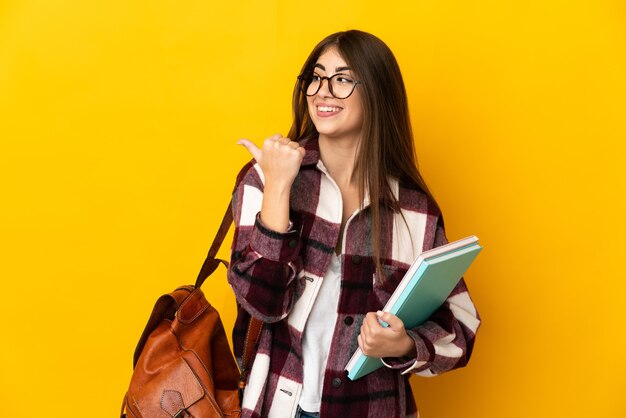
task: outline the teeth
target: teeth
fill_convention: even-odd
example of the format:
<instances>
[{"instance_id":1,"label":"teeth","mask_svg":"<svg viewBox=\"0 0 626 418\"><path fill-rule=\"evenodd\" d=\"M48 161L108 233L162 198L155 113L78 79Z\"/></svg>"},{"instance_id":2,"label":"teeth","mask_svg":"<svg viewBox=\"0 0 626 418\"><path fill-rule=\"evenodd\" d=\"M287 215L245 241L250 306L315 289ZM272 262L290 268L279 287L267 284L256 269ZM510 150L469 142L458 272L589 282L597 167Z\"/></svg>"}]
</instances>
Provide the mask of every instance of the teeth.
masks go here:
<instances>
[{"instance_id":1,"label":"teeth","mask_svg":"<svg viewBox=\"0 0 626 418\"><path fill-rule=\"evenodd\" d=\"M337 107L323 106L319 106L318 109L319 111L324 112L337 112L341 109Z\"/></svg>"}]
</instances>

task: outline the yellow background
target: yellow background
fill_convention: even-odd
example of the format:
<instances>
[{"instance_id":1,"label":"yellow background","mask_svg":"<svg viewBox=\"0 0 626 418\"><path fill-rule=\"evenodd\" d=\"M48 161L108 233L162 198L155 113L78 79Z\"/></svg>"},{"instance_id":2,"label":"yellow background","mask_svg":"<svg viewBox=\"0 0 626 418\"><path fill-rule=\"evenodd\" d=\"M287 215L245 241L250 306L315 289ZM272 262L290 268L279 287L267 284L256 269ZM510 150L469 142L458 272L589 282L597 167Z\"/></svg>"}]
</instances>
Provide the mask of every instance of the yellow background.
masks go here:
<instances>
[{"instance_id":1,"label":"yellow background","mask_svg":"<svg viewBox=\"0 0 626 418\"><path fill-rule=\"evenodd\" d=\"M372 32L387 42L398 58L407 84L421 170L445 211L448 236L453 239L476 233L486 248L465 278L484 320L469 367L434 379L411 380L422 417L626 417L624 398L626 293L625 256L626 4L618 0L354 1L319 1L300 5L289 1L3 0L0 4L0 133L2 329L0 344L0 416L5 417L116 417L131 373L132 351L158 295L193 281L224 210L238 169L249 157L235 140L246 136L258 142L275 132L287 133L291 118L290 94L300 66L316 42L329 33L354 27ZM222 271L206 289L230 329L235 309Z\"/></svg>"}]
</instances>

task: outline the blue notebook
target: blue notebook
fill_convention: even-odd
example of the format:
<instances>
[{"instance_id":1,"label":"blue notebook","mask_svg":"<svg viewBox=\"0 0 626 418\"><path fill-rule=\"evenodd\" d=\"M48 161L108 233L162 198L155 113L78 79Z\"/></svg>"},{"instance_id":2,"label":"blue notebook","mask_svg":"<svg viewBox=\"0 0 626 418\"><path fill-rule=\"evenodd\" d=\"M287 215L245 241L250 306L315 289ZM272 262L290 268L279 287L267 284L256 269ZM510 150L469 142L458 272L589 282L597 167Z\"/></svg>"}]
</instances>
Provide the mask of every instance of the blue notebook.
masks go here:
<instances>
[{"instance_id":1,"label":"blue notebook","mask_svg":"<svg viewBox=\"0 0 626 418\"><path fill-rule=\"evenodd\" d=\"M478 238L473 236L459 240L421 253L411 266L398 286L382 310L392 313L402 319L406 329L412 328L426 321L445 301L471 264L482 249L478 242ZM353 380L368 374L384 366L379 358L365 356L358 347L347 365L348 377Z\"/></svg>"}]
</instances>

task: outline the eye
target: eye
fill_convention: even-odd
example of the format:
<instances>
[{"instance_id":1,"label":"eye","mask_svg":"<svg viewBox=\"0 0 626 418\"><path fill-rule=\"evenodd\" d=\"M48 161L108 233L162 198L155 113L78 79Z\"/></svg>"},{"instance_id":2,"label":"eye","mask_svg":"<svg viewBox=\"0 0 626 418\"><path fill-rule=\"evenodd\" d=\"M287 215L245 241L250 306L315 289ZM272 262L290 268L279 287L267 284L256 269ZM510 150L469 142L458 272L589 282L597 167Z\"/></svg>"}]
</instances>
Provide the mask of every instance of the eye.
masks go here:
<instances>
[{"instance_id":1,"label":"eye","mask_svg":"<svg viewBox=\"0 0 626 418\"><path fill-rule=\"evenodd\" d=\"M311 82L319 82L321 80L321 76L318 76L320 75L314 73L311 77Z\"/></svg>"},{"instance_id":2,"label":"eye","mask_svg":"<svg viewBox=\"0 0 626 418\"><path fill-rule=\"evenodd\" d=\"M353 80L349 78L346 76L340 76L338 77L337 78L337 82L343 84L348 84L353 83Z\"/></svg>"}]
</instances>

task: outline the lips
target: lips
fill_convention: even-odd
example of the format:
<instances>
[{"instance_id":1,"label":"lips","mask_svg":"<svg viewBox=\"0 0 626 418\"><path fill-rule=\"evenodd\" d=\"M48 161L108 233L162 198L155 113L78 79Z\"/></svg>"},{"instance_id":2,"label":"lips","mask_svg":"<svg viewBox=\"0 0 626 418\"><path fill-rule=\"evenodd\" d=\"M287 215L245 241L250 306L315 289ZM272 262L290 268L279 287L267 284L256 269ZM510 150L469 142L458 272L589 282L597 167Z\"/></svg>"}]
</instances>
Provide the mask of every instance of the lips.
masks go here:
<instances>
[{"instance_id":1,"label":"lips","mask_svg":"<svg viewBox=\"0 0 626 418\"><path fill-rule=\"evenodd\" d=\"M315 106L316 110L316 114L317 116L322 118L329 117L336 115L341 111L343 110L342 108L337 106L323 105L317 105Z\"/></svg>"},{"instance_id":2,"label":"lips","mask_svg":"<svg viewBox=\"0 0 626 418\"><path fill-rule=\"evenodd\" d=\"M317 110L320 112L337 112L341 110L342 109L338 107L328 106L317 106Z\"/></svg>"}]
</instances>

